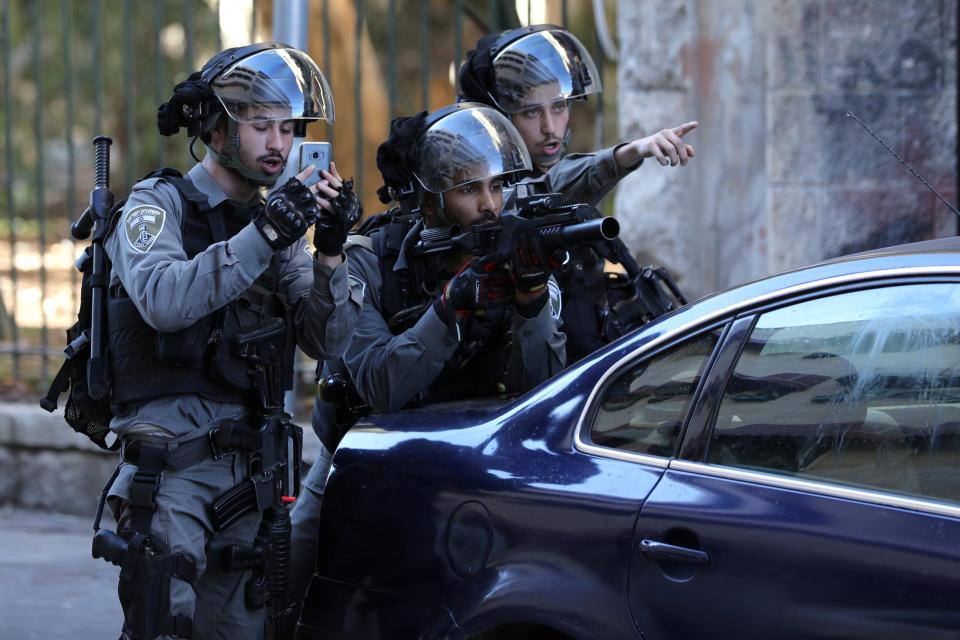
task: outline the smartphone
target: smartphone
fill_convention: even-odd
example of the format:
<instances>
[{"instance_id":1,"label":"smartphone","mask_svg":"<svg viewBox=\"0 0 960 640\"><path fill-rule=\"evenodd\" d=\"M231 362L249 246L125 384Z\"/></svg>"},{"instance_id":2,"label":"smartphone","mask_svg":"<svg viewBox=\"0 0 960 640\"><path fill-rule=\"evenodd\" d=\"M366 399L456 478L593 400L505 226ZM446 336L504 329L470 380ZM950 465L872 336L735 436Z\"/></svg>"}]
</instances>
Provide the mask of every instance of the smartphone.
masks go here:
<instances>
[{"instance_id":1,"label":"smartphone","mask_svg":"<svg viewBox=\"0 0 960 640\"><path fill-rule=\"evenodd\" d=\"M309 166L315 166L315 172L305 180L305 186L310 186L321 180L320 170L329 170L331 151L331 144L328 142L301 142L299 149L299 156L298 173L301 172Z\"/></svg>"}]
</instances>

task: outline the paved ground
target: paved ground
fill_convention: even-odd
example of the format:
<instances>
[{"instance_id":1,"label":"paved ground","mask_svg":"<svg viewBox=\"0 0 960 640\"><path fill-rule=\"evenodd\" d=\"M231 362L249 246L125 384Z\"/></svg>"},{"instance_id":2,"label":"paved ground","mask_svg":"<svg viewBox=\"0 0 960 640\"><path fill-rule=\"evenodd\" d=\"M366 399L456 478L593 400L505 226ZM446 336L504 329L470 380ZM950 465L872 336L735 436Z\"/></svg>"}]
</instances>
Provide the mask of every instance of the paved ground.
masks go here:
<instances>
[{"instance_id":1,"label":"paved ground","mask_svg":"<svg viewBox=\"0 0 960 640\"><path fill-rule=\"evenodd\" d=\"M19 509L0 509L0 638L9 639L78 640L117 638L123 621L116 594L118 568L91 557L92 519L58 514L50 514Z\"/></svg>"}]
</instances>

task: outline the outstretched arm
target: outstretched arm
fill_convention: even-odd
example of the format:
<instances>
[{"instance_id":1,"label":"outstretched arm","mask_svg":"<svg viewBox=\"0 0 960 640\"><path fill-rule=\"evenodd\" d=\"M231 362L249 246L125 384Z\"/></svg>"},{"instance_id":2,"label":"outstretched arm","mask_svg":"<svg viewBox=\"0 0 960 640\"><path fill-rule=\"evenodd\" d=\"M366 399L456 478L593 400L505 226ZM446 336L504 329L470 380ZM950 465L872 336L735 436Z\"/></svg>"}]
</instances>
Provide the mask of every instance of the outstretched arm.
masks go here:
<instances>
[{"instance_id":1,"label":"outstretched arm","mask_svg":"<svg viewBox=\"0 0 960 640\"><path fill-rule=\"evenodd\" d=\"M619 146L613 156L620 167L632 167L645 158L654 157L663 166L686 166L690 158L694 157L695 151L693 147L683 141L683 137L699 126L697 121L692 121L673 128L667 128L647 137L637 139Z\"/></svg>"}]
</instances>

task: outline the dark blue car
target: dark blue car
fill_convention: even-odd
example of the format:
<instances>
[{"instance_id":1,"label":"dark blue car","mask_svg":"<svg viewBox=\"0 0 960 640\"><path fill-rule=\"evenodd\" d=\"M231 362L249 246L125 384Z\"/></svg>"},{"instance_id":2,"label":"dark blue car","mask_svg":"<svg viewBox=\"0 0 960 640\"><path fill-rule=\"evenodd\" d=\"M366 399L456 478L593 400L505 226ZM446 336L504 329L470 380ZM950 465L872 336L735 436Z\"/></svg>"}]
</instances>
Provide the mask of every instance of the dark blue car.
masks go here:
<instances>
[{"instance_id":1,"label":"dark blue car","mask_svg":"<svg viewBox=\"0 0 960 640\"><path fill-rule=\"evenodd\" d=\"M960 239L943 239L852 256L751 283L686 306L597 352L526 395L511 401L453 403L369 418L350 431L337 451L323 503L318 565L301 618L299 638L763 638L959 638L960 625Z\"/></svg>"}]
</instances>

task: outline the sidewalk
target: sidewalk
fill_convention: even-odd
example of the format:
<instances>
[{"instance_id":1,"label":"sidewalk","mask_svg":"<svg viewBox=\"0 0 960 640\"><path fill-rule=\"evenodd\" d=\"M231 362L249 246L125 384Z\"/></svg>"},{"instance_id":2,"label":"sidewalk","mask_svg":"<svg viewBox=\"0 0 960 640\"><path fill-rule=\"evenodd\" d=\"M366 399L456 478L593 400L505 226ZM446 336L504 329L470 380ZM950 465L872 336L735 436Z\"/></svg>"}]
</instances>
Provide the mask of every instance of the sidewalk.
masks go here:
<instances>
[{"instance_id":1,"label":"sidewalk","mask_svg":"<svg viewBox=\"0 0 960 640\"><path fill-rule=\"evenodd\" d=\"M120 634L122 616L116 594L117 579L119 568L91 557L92 518L18 509L0 508L0 597L0 638L58 640L101 639L117 638Z\"/></svg>"},{"instance_id":2,"label":"sidewalk","mask_svg":"<svg viewBox=\"0 0 960 640\"><path fill-rule=\"evenodd\" d=\"M0 402L0 504L16 504L0 508L0 639L77 640L118 638L123 620L116 593L119 568L91 557L92 523L97 498L117 463L117 453L104 453L84 437L73 433L63 421L62 412L50 414L33 405ZM309 428L309 407L305 404L298 413L299 424L305 428L303 460L308 463L314 461L320 444ZM106 513L103 523L110 528L113 519Z\"/></svg>"}]
</instances>

